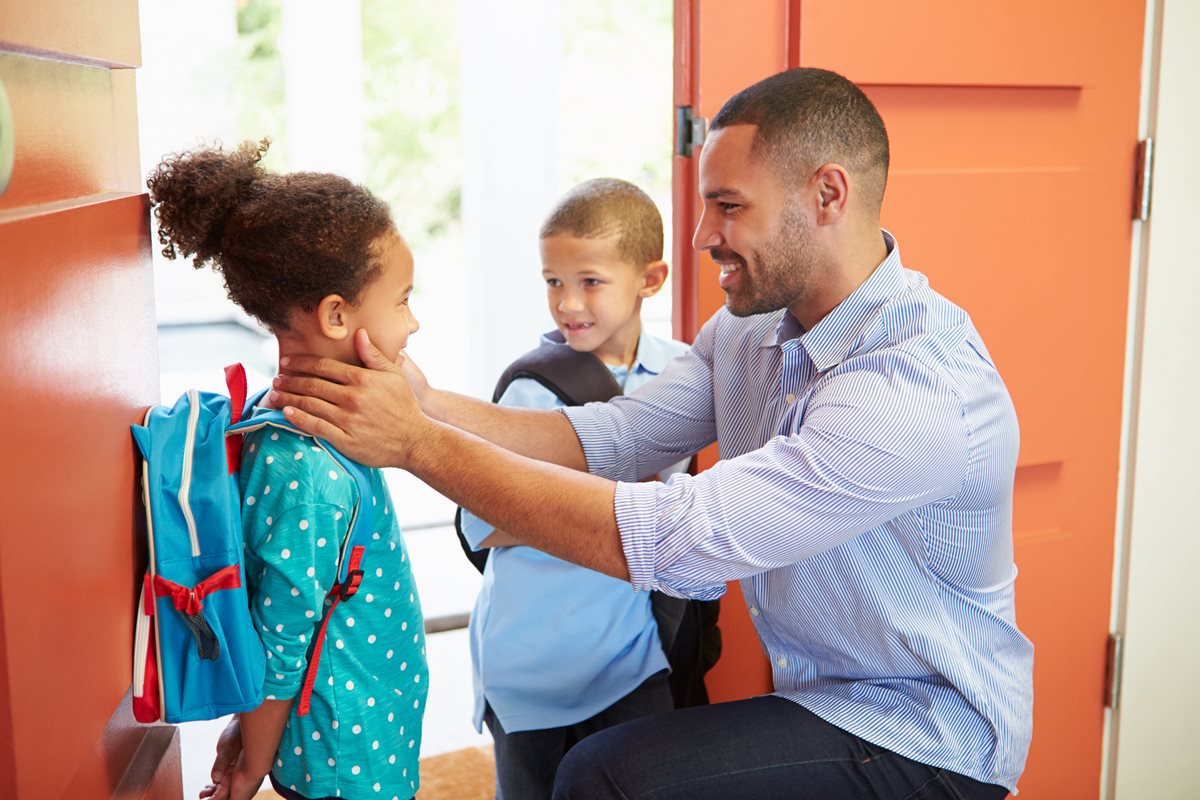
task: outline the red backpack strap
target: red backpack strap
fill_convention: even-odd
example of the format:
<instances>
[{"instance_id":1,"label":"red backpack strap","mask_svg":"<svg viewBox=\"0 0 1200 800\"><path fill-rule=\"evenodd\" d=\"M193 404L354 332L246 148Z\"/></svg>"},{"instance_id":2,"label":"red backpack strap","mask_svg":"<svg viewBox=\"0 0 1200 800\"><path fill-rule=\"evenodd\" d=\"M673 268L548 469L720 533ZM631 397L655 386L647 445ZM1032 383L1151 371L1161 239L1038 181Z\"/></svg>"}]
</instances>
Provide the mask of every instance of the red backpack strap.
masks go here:
<instances>
[{"instance_id":1,"label":"red backpack strap","mask_svg":"<svg viewBox=\"0 0 1200 800\"><path fill-rule=\"evenodd\" d=\"M244 414L247 395L247 380L243 364L237 363L225 367L226 382L231 402L231 416L230 425L236 424ZM243 441L242 435L227 436L225 440L228 469L229 475L237 472L240 466Z\"/></svg>"},{"instance_id":2,"label":"red backpack strap","mask_svg":"<svg viewBox=\"0 0 1200 800\"><path fill-rule=\"evenodd\" d=\"M329 621L340 602L353 596L357 591L363 576L361 565L364 546L358 545L352 548L348 565L347 577L344 581L334 584L327 596L333 601L324 614L320 628L313 644L312 654L309 660L306 677L300 696L297 712L300 717L309 714L311 696L318 674L318 668Z\"/></svg>"}]
</instances>

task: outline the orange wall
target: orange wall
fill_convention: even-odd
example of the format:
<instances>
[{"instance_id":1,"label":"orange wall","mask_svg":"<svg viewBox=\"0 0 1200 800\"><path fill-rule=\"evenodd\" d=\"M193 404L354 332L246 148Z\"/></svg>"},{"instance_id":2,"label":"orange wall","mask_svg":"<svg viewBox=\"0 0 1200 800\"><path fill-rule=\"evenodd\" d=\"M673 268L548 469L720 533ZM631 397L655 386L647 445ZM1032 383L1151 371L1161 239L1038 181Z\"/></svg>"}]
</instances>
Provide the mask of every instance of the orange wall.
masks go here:
<instances>
[{"instance_id":1,"label":"orange wall","mask_svg":"<svg viewBox=\"0 0 1200 800\"><path fill-rule=\"evenodd\" d=\"M0 77L13 112L15 163L11 184L0 198L0 414L8 454L0 468L0 798L180 796L178 736L173 727L135 727L128 709L134 597L140 557L136 534L133 456L128 428L157 397L157 355L147 207L137 168L136 108L132 68L139 60L136 0L5 2L0 7Z\"/></svg>"}]
</instances>

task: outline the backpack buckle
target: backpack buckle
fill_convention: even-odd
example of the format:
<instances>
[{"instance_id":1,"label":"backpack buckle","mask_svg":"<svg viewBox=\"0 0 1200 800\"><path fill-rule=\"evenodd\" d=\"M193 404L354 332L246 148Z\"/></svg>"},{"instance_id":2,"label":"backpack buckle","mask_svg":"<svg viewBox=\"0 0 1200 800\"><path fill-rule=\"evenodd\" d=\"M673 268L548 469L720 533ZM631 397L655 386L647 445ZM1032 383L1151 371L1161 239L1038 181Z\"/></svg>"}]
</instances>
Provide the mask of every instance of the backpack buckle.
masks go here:
<instances>
[{"instance_id":1,"label":"backpack buckle","mask_svg":"<svg viewBox=\"0 0 1200 800\"><path fill-rule=\"evenodd\" d=\"M352 596L357 592L363 576L363 571L357 568L349 570L346 580L345 580L337 586L337 593L340 599L345 600Z\"/></svg>"}]
</instances>

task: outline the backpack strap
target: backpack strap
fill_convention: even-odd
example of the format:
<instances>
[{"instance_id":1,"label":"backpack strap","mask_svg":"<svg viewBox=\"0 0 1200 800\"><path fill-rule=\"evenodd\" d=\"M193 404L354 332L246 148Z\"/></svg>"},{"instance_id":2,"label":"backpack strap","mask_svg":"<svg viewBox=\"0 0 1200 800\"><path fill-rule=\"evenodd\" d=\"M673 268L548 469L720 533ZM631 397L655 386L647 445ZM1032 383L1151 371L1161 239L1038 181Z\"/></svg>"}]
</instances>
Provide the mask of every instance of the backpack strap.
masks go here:
<instances>
[{"instance_id":1,"label":"backpack strap","mask_svg":"<svg viewBox=\"0 0 1200 800\"><path fill-rule=\"evenodd\" d=\"M576 406L591 402L604 402L624 392L606 365L593 353L576 351L566 344L561 332L554 330L543 335L548 341L519 357L501 374L493 393L492 403L498 403L504 392L513 381L522 378L534 380L552 393L566 406ZM455 514L454 525L462 549L466 557L481 574L484 570L490 549L472 550L462 531L462 508L458 507Z\"/></svg>"},{"instance_id":2,"label":"backpack strap","mask_svg":"<svg viewBox=\"0 0 1200 800\"><path fill-rule=\"evenodd\" d=\"M225 367L224 372L231 402L231 426L237 424L244 415L247 408L253 406L247 406L247 381L244 367L240 362ZM230 475L236 473L240 467L243 438L240 436L228 437L225 440L228 471ZM257 397L262 398L262 392Z\"/></svg>"},{"instance_id":3,"label":"backpack strap","mask_svg":"<svg viewBox=\"0 0 1200 800\"><path fill-rule=\"evenodd\" d=\"M309 714L311 695L318 675L320 659L329 621L336 607L356 594L363 576L362 560L375 518L372 505L366 503L372 492L369 469L347 458L322 439L311 437L316 444L339 464L345 472L353 478L358 491L358 501L352 510L349 525L342 546L336 579L326 596L331 602L322 615L320 627L311 647L305 680L297 704L297 715L302 716ZM226 437L240 440L245 433L267 425L281 428L308 436L287 421L280 410L272 410L254 416L229 427ZM266 389L251 398L245 408L254 408L265 394Z\"/></svg>"}]
</instances>

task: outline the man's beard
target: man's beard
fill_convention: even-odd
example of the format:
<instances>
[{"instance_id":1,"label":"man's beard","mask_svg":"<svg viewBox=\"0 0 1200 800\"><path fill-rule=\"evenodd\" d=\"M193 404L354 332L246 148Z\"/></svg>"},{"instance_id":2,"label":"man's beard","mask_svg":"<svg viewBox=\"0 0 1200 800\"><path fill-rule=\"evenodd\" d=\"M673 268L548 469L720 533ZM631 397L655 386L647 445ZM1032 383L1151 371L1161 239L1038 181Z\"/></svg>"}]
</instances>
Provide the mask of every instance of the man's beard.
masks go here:
<instances>
[{"instance_id":1,"label":"man's beard","mask_svg":"<svg viewBox=\"0 0 1200 800\"><path fill-rule=\"evenodd\" d=\"M789 306L806 292L816 259L811 244L811 224L797 205L789 203L781 213L777 224L778 236L760 250L752 250L748 259L742 257L741 278L732 290L726 290L726 307L732 315L743 317L775 311ZM740 255L730 251L714 251L713 255L722 259Z\"/></svg>"}]
</instances>

